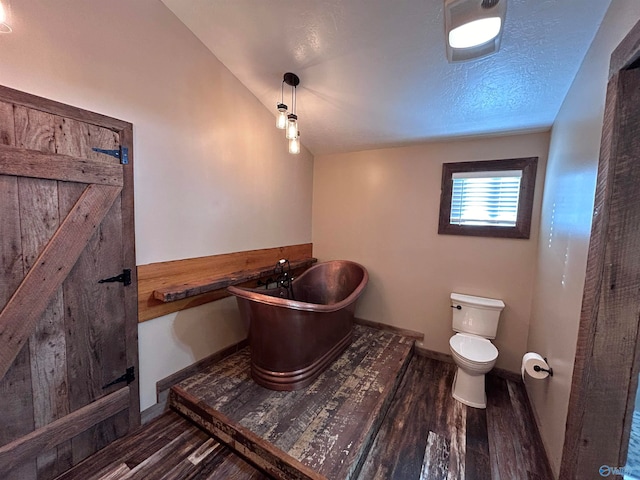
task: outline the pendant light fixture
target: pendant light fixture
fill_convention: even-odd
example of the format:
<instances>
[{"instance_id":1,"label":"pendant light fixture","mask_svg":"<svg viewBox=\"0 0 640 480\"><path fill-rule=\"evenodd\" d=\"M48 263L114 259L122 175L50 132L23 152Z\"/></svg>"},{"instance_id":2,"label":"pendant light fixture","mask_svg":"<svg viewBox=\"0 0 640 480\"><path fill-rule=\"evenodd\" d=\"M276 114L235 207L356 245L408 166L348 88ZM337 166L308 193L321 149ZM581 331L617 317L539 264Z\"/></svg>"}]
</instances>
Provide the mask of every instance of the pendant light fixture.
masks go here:
<instances>
[{"instance_id":1,"label":"pendant light fixture","mask_svg":"<svg viewBox=\"0 0 640 480\"><path fill-rule=\"evenodd\" d=\"M277 106L277 112L276 127L280 129L285 129L285 136L289 141L289 152L295 154L299 153L300 149L298 123L298 118L296 114L296 88L300 82L299 77L293 73L287 71L284 75L281 87L281 99ZM284 85L285 83L291 87L291 111L289 112L286 104L284 104Z\"/></svg>"},{"instance_id":2,"label":"pendant light fixture","mask_svg":"<svg viewBox=\"0 0 640 480\"><path fill-rule=\"evenodd\" d=\"M0 33L11 33L12 29L8 22L7 23L8 18L7 9L3 3L4 2L0 1Z\"/></svg>"}]
</instances>

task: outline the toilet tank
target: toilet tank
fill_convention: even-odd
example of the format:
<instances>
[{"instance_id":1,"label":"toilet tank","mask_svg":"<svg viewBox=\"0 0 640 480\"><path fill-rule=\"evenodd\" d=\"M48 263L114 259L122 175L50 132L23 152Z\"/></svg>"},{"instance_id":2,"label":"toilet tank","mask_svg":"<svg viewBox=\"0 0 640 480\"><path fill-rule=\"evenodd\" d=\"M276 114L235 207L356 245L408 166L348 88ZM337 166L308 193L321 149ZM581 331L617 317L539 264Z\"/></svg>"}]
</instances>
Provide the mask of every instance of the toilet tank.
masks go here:
<instances>
[{"instance_id":1,"label":"toilet tank","mask_svg":"<svg viewBox=\"0 0 640 480\"><path fill-rule=\"evenodd\" d=\"M504 309L505 305L502 300L489 298L466 295L452 292L450 296L453 315L453 330L457 332L468 333L491 339L495 338L497 331L500 313Z\"/></svg>"}]
</instances>

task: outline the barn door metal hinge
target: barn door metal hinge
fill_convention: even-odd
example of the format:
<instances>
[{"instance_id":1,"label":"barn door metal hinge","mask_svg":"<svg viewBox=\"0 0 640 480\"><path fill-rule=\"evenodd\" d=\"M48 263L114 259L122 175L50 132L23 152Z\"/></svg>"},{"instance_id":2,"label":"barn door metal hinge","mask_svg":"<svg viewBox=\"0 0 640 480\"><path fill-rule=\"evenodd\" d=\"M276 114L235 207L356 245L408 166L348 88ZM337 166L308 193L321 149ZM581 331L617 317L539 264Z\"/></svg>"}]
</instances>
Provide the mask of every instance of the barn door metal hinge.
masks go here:
<instances>
[{"instance_id":1,"label":"barn door metal hinge","mask_svg":"<svg viewBox=\"0 0 640 480\"><path fill-rule=\"evenodd\" d=\"M98 283L105 283L118 282L123 283L124 286L128 286L131 285L131 269L124 269L122 273L116 276L111 277L99 280Z\"/></svg>"},{"instance_id":2,"label":"barn door metal hinge","mask_svg":"<svg viewBox=\"0 0 640 480\"><path fill-rule=\"evenodd\" d=\"M105 389L122 382L126 381L127 385L135 381L135 368L133 366L126 368L126 373L101 388Z\"/></svg>"},{"instance_id":3,"label":"barn door metal hinge","mask_svg":"<svg viewBox=\"0 0 640 480\"><path fill-rule=\"evenodd\" d=\"M120 147L120 149L114 150L102 149L93 147L92 150L95 152L102 153L120 159L121 164L125 164L125 165L129 163L128 151L128 147Z\"/></svg>"}]
</instances>

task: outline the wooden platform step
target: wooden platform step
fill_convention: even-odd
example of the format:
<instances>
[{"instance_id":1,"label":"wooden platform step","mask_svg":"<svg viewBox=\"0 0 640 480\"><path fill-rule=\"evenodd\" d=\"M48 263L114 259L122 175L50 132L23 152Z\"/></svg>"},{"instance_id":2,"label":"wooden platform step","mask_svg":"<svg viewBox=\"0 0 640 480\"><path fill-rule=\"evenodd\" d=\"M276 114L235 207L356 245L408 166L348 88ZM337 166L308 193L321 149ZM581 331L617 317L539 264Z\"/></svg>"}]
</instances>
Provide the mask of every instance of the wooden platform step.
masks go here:
<instances>
[{"instance_id":1,"label":"wooden platform step","mask_svg":"<svg viewBox=\"0 0 640 480\"><path fill-rule=\"evenodd\" d=\"M353 344L310 386L300 391L288 392L271 391L256 384L250 379L250 351L246 348L173 387L170 393L170 405L208 432L276 478L299 479L327 479L338 480L356 478L385 415L411 358L413 340L388 332L356 325Z\"/></svg>"},{"instance_id":2,"label":"wooden platform step","mask_svg":"<svg viewBox=\"0 0 640 480\"><path fill-rule=\"evenodd\" d=\"M177 413L169 410L148 424L140 428L133 433L114 442L60 476L55 480L249 480L266 480L270 479L226 447L220 444L192 423Z\"/></svg>"}]
</instances>

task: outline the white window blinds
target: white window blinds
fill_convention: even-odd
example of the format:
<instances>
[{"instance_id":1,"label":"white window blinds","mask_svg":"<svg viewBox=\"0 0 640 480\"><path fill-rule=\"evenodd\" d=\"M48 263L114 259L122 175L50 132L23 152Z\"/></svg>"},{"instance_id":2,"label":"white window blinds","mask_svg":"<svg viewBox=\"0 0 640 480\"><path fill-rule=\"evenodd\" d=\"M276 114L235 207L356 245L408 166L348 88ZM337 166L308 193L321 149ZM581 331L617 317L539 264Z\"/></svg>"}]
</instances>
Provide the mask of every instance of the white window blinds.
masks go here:
<instances>
[{"instance_id":1,"label":"white window blinds","mask_svg":"<svg viewBox=\"0 0 640 480\"><path fill-rule=\"evenodd\" d=\"M522 170L505 171L461 172L452 174L453 184L450 223L456 225L502 226L507 227L514 227L516 224L520 186L522 175Z\"/></svg>"}]
</instances>

